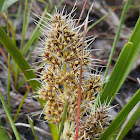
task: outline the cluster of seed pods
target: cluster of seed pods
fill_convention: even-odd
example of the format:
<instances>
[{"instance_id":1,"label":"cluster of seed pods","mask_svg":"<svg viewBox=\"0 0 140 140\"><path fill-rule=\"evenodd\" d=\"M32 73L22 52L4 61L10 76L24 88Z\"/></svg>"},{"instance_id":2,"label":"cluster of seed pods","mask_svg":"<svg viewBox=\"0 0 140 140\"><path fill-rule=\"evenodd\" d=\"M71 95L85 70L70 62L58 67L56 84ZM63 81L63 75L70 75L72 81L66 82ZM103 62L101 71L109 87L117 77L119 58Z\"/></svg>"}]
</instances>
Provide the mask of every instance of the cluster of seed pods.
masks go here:
<instances>
[{"instance_id":1,"label":"cluster of seed pods","mask_svg":"<svg viewBox=\"0 0 140 140\"><path fill-rule=\"evenodd\" d=\"M94 111L89 108L92 108L96 99L96 94L102 90L102 77L100 74L89 72L92 65L93 60L90 54L89 45L93 40L93 38L88 39L84 41L84 49L82 50L83 35L80 31L83 25L76 26L76 20L72 18L71 13L72 15L73 9L72 12L67 15L62 12L57 12L53 15L47 14L51 17L47 23L44 18L44 26L45 28L41 31L45 34L45 39L43 43L41 58L45 63L41 72L40 75L41 88L38 91L39 97L46 102L44 106L43 114L45 115L45 119L51 123L55 124L59 127L61 122L64 109L65 103L68 99L68 106L66 118L64 123L64 130L65 128L65 122L67 122L66 125L68 131L64 133L64 139L75 139L75 129L77 110L79 86L80 64L80 60L82 56L82 66L82 81L81 88L82 90L81 95L81 99L80 120L81 120L79 132L79 139L87 138L92 139L97 135L96 133L100 134L102 131L102 126L107 126L106 122L108 118L106 108L101 106L101 107ZM89 131L91 130L93 132L92 135ZM97 126L97 131L91 129L96 129ZM85 120L85 123L82 122Z\"/></svg>"}]
</instances>

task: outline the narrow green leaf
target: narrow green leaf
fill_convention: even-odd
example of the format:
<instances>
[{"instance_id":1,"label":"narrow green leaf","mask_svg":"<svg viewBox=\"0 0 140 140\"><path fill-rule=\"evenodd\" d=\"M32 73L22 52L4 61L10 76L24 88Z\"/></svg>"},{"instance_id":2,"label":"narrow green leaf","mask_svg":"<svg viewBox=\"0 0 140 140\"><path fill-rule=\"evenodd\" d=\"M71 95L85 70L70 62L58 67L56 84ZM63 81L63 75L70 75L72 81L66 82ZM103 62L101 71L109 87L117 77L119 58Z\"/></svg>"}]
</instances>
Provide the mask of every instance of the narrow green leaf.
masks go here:
<instances>
[{"instance_id":1,"label":"narrow green leaf","mask_svg":"<svg viewBox=\"0 0 140 140\"><path fill-rule=\"evenodd\" d=\"M65 108L64 108L62 120L60 126L59 135L58 136L58 140L60 140L60 137L62 132L63 126L65 119L67 111L68 105L68 99L65 104Z\"/></svg>"},{"instance_id":2,"label":"narrow green leaf","mask_svg":"<svg viewBox=\"0 0 140 140\"><path fill-rule=\"evenodd\" d=\"M18 1L19 0L7 0L7 6L6 5L6 0L5 0L3 6L2 5L2 10L0 11L5 11L6 10L6 6L8 8L9 7L14 4L14 3ZM3 1L4 0L2 0L2 1ZM0 3L1 3L1 2L0 1Z\"/></svg>"},{"instance_id":3,"label":"narrow green leaf","mask_svg":"<svg viewBox=\"0 0 140 140\"><path fill-rule=\"evenodd\" d=\"M40 84L39 82L35 80L30 80L37 77L36 76L35 74L27 62L17 48L18 47L15 47L13 43L10 39L6 34L2 28L1 26L0 28L0 41L6 49L10 54L13 59L19 67L28 81L34 91L36 91L39 86L40 88ZM49 123L49 126L54 140L58 140L56 138L57 135L58 137L58 133L56 125L52 124ZM41 105L43 108L43 105L45 101L44 101L40 99L39 100ZM54 132L54 136L53 134Z\"/></svg>"},{"instance_id":4,"label":"narrow green leaf","mask_svg":"<svg viewBox=\"0 0 140 140\"><path fill-rule=\"evenodd\" d=\"M23 73L27 80L29 80L31 81L28 81L30 85L32 86L32 89L36 91L37 89L35 88L40 87L40 83L39 82L35 80L31 80L31 79L36 78L36 75L35 74L27 62L17 48L18 47L15 47L13 43L2 28L1 26L0 28L0 40L3 45L10 54L13 59L19 67ZM43 102L44 101L40 100L41 105L43 106Z\"/></svg>"},{"instance_id":5,"label":"narrow green leaf","mask_svg":"<svg viewBox=\"0 0 140 140\"><path fill-rule=\"evenodd\" d=\"M11 140L8 135L4 129L0 128L0 139L3 140ZM1 128L1 124L0 126Z\"/></svg>"},{"instance_id":6,"label":"narrow green leaf","mask_svg":"<svg viewBox=\"0 0 140 140\"><path fill-rule=\"evenodd\" d=\"M4 0L1 0L0 5L0 14L4 3Z\"/></svg>"},{"instance_id":7,"label":"narrow green leaf","mask_svg":"<svg viewBox=\"0 0 140 140\"><path fill-rule=\"evenodd\" d=\"M26 81L25 77L24 76L17 86L17 88L15 89L19 90Z\"/></svg>"},{"instance_id":8,"label":"narrow green leaf","mask_svg":"<svg viewBox=\"0 0 140 140\"><path fill-rule=\"evenodd\" d=\"M125 125L124 123L121 129L122 129L122 130L120 134L121 135L117 135L117 139L120 140L122 140L124 137L129 131L135 123L140 117L140 100L134 108L133 109L131 113L130 111L130 113L125 122L124 121Z\"/></svg>"},{"instance_id":9,"label":"narrow green leaf","mask_svg":"<svg viewBox=\"0 0 140 140\"><path fill-rule=\"evenodd\" d=\"M100 139L101 140L111 140L111 138L115 136L116 132L118 132L118 129L119 131L126 118L130 112L140 100L140 88L135 94L125 106L120 112L110 125L105 131L102 135Z\"/></svg>"},{"instance_id":10,"label":"narrow green leaf","mask_svg":"<svg viewBox=\"0 0 140 140\"><path fill-rule=\"evenodd\" d=\"M22 100L23 101L21 101L15 116L14 118L14 122L15 122L20 111L20 109L21 109L24 102L27 96L30 89L30 86L29 86L25 94L24 95L24 96Z\"/></svg>"},{"instance_id":11,"label":"narrow green leaf","mask_svg":"<svg viewBox=\"0 0 140 140\"><path fill-rule=\"evenodd\" d=\"M46 12L48 8L49 7L46 7L43 13L41 18L38 23L38 27L37 25L36 27L32 34L30 38L23 49L22 50L22 54L25 55L31 46L32 44L36 39L37 38L39 37L41 33L39 29L40 24L41 26L42 20L45 16Z\"/></svg>"},{"instance_id":12,"label":"narrow green leaf","mask_svg":"<svg viewBox=\"0 0 140 140\"><path fill-rule=\"evenodd\" d=\"M49 127L50 128L53 140L58 140L58 129L56 125L51 123L48 123Z\"/></svg>"},{"instance_id":13,"label":"narrow green leaf","mask_svg":"<svg viewBox=\"0 0 140 140\"><path fill-rule=\"evenodd\" d=\"M125 17L130 3L130 0L127 0L123 9L123 11L121 16L120 23L118 27L117 31L113 44L109 58L105 73L104 77L105 76L106 77L108 73L109 68L114 54L118 39L119 39L119 35L121 31L122 26L124 22Z\"/></svg>"},{"instance_id":14,"label":"narrow green leaf","mask_svg":"<svg viewBox=\"0 0 140 140\"><path fill-rule=\"evenodd\" d=\"M6 114L10 124L12 128L16 138L16 140L21 140L18 132L15 126L11 116L7 108L4 100L0 91L0 99L4 108Z\"/></svg>"},{"instance_id":15,"label":"narrow green leaf","mask_svg":"<svg viewBox=\"0 0 140 140\"><path fill-rule=\"evenodd\" d=\"M107 102L105 103L109 103L115 96L115 95L119 90L125 80L130 72L137 58L140 51L140 42L139 38L140 34L140 18L139 18L134 29L132 34L130 38L128 43L126 43L126 44L122 50L118 59L116 63L108 81L104 88L100 98L102 103ZM133 43L133 47L132 45Z\"/></svg>"},{"instance_id":16,"label":"narrow green leaf","mask_svg":"<svg viewBox=\"0 0 140 140\"><path fill-rule=\"evenodd\" d=\"M28 116L28 121L29 123L34 136L35 140L39 140L38 139L35 133L34 126L32 119Z\"/></svg>"},{"instance_id":17,"label":"narrow green leaf","mask_svg":"<svg viewBox=\"0 0 140 140\"><path fill-rule=\"evenodd\" d=\"M8 71L7 84L7 94L8 106L9 112L11 112L11 108L10 99L10 55L8 52ZM7 34L9 37L9 28L8 19L9 15L8 17L9 12L8 14L7 4L7 0L6 1L6 6L7 20Z\"/></svg>"},{"instance_id":18,"label":"narrow green leaf","mask_svg":"<svg viewBox=\"0 0 140 140\"><path fill-rule=\"evenodd\" d=\"M23 22L22 31L22 35L21 46L21 50L23 48L25 37L27 27L26 23L27 25L27 10L28 4L28 0L25 0L25 4L24 13Z\"/></svg>"},{"instance_id":19,"label":"narrow green leaf","mask_svg":"<svg viewBox=\"0 0 140 140\"><path fill-rule=\"evenodd\" d=\"M16 27L19 17L20 17L20 13L22 8L22 1L19 1L18 10L17 9L16 19L14 21L14 28L16 31Z\"/></svg>"},{"instance_id":20,"label":"narrow green leaf","mask_svg":"<svg viewBox=\"0 0 140 140\"><path fill-rule=\"evenodd\" d=\"M10 99L10 54L8 52L8 72L7 85L7 96L8 104L8 108L9 112L11 112L11 108Z\"/></svg>"},{"instance_id":21,"label":"narrow green leaf","mask_svg":"<svg viewBox=\"0 0 140 140\"><path fill-rule=\"evenodd\" d=\"M107 103L111 102L109 101L113 99L116 94L118 90L118 87L120 87L122 83L121 80L122 82L124 76L126 79L126 71L128 68L129 64L129 60L133 44L130 42L128 42L124 47L122 50L114 68L106 85L101 95L101 99L102 103L105 101Z\"/></svg>"},{"instance_id":22,"label":"narrow green leaf","mask_svg":"<svg viewBox=\"0 0 140 140\"><path fill-rule=\"evenodd\" d=\"M41 18L38 23L38 27L37 25L36 27L32 34L30 38L26 44L22 51L22 54L25 55L34 41L41 35L40 29L39 25L40 27L43 20L44 16L45 18L46 12L48 9L48 5L46 5L46 7L41 17ZM59 8L62 4L64 1L65 0L61 0L56 7L57 8ZM55 11L54 9L51 13L53 14Z\"/></svg>"}]
</instances>

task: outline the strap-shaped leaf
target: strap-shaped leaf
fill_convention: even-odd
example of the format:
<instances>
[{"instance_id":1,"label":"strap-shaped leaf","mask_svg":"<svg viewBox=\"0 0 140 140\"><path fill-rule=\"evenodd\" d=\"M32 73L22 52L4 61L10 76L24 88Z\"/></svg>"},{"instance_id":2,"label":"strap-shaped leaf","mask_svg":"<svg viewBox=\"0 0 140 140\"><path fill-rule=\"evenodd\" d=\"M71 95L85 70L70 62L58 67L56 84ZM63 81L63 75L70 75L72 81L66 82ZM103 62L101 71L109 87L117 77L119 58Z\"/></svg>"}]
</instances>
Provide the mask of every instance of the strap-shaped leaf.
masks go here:
<instances>
[{"instance_id":1,"label":"strap-shaped leaf","mask_svg":"<svg viewBox=\"0 0 140 140\"><path fill-rule=\"evenodd\" d=\"M122 125L127 117L128 115L135 106L140 100L140 88L135 94L125 106L120 112L114 120L102 135L100 139L101 140L107 140L116 139L114 138L112 137L116 137L119 131L122 126Z\"/></svg>"},{"instance_id":2,"label":"strap-shaped leaf","mask_svg":"<svg viewBox=\"0 0 140 140\"><path fill-rule=\"evenodd\" d=\"M0 5L0 14L4 3L4 0L1 0Z\"/></svg>"},{"instance_id":3,"label":"strap-shaped leaf","mask_svg":"<svg viewBox=\"0 0 140 140\"><path fill-rule=\"evenodd\" d=\"M31 68L28 63L24 58L23 56L14 44L11 39L10 39L2 28L1 26L0 28L0 41L6 49L10 54L13 59L19 67L23 73L27 80L29 80L35 78L36 78L36 76L32 69ZM33 80L29 81L29 82L32 87L32 89L36 91L36 88L39 87L40 87L40 83L39 82L35 80ZM42 102L43 103L41 99L40 101L43 106Z\"/></svg>"},{"instance_id":4,"label":"strap-shaped leaf","mask_svg":"<svg viewBox=\"0 0 140 140\"><path fill-rule=\"evenodd\" d=\"M14 4L14 3L18 1L19 0L4 0L4 5L3 3L2 10L3 11L7 10L5 9L7 8ZM0 0L0 4L1 2L1 0ZM2 1L3 1L3 0L2 0Z\"/></svg>"},{"instance_id":5,"label":"strap-shaped leaf","mask_svg":"<svg viewBox=\"0 0 140 140\"><path fill-rule=\"evenodd\" d=\"M10 54L13 59L19 67L23 73L27 80L29 80L29 82L29 83L34 91L36 91L39 86L40 88L40 83L38 81L34 80L30 80L31 79L36 78L36 76L32 69L31 68L28 63L24 58L23 56L17 48L18 47L15 47L11 39L10 39L2 28L1 26L0 28L0 41L6 49ZM58 131L56 125L52 124L49 123L49 126L54 140L57 140L58 135ZM40 101L42 108L43 106L44 101L40 99L38 100Z\"/></svg>"},{"instance_id":6,"label":"strap-shaped leaf","mask_svg":"<svg viewBox=\"0 0 140 140\"><path fill-rule=\"evenodd\" d=\"M133 66L133 65L137 58L140 51L140 39L139 41L140 33L140 18L139 18L131 36L128 43L126 43L126 44L122 50L118 59L116 63L108 81L102 93L100 98L102 103L107 102L105 103L109 103L113 99L127 77Z\"/></svg>"},{"instance_id":7,"label":"strap-shaped leaf","mask_svg":"<svg viewBox=\"0 0 140 140\"><path fill-rule=\"evenodd\" d=\"M122 140L124 137L132 127L135 123L140 117L140 100L137 104L129 114L122 127L118 135L117 134L117 139L120 140Z\"/></svg>"},{"instance_id":8,"label":"strap-shaped leaf","mask_svg":"<svg viewBox=\"0 0 140 140\"><path fill-rule=\"evenodd\" d=\"M11 126L15 135L16 139L17 140L21 140L21 139L17 130L12 119L11 115L8 110L6 106L5 102L2 96L1 92L0 91L0 99L3 106L8 119Z\"/></svg>"}]
</instances>

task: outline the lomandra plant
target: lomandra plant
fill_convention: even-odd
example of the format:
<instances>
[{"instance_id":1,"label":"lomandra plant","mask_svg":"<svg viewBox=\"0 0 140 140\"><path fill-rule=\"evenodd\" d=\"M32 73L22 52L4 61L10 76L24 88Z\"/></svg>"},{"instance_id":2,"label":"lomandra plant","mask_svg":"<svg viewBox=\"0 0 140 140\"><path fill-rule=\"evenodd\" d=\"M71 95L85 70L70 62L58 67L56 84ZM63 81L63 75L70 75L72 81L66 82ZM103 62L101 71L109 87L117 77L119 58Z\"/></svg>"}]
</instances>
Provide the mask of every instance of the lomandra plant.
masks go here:
<instances>
[{"instance_id":1,"label":"lomandra plant","mask_svg":"<svg viewBox=\"0 0 140 140\"><path fill-rule=\"evenodd\" d=\"M43 27L42 32L45 37L41 43L40 49L41 53L40 55L44 65L38 69L40 70L38 81L35 79L36 75L23 56L27 51L30 46L35 39L36 35L36 29L29 41L21 51L22 55L20 52L2 28L0 26L0 40L3 45L21 70L34 91L36 92L43 110L44 118L48 123L54 140L65 139L81 139L120 140L126 135L136 121L140 116L140 109L139 105L140 97L140 89L138 90L113 121L109 124L110 117L109 114L109 105L124 82L132 68L133 65L140 51L140 42L139 38L140 34L140 17L138 20L130 38L123 48L119 56L112 72L107 83L103 86L105 81L102 75L97 69L98 63L90 55L91 50L90 45L95 38L86 37L88 18L88 14L84 23L78 26L77 20L71 17L74 10L70 13L66 15L64 11L62 12L56 11L56 13L51 15L47 12L48 18L43 17L39 20L44 22L43 23L39 22L39 26ZM109 67L117 41L130 1L131 0L127 0L122 13L119 27L115 39L110 59L107 68L107 72ZM15 126L9 110L8 110L1 93L0 94L0 99L5 110L6 114L17 140L21 139L19 134ZM35 132L31 121L29 122L36 140ZM81 34L82 27L84 27L84 32ZM27 5L27 0L26 1L26 7ZM15 115L14 122L16 117Z\"/></svg>"},{"instance_id":2,"label":"lomandra plant","mask_svg":"<svg viewBox=\"0 0 140 140\"><path fill-rule=\"evenodd\" d=\"M45 64L41 68L42 70L39 74L39 80L41 84L41 88L38 90L39 98L45 101L43 112L45 120L51 123L56 125L59 132L59 137L66 140L70 139L72 140L76 138L76 121L79 121L76 116L79 114L77 113L78 107L78 96L80 90L81 94L80 109L79 115L80 119L78 135L77 137L82 140L85 139L99 139L100 136L104 131L109 124L110 119L109 114L109 109L107 105L98 104L98 107L93 106L96 100L96 96L102 89L103 81L103 77L97 68L98 64L96 60L92 58L91 53L90 45L94 40L96 38L87 37L85 40L84 35L85 34L80 32L81 28L87 24L86 20L82 25L76 26L76 19L73 18L72 15L75 10L75 8L68 14L64 14L64 8L62 12L56 11L56 13L52 15L48 13L46 14L50 17L47 23L44 18L42 23L44 27L42 32L45 38L41 43L40 52L41 50L41 58ZM61 135L61 133L63 126L63 131Z\"/></svg>"}]
</instances>

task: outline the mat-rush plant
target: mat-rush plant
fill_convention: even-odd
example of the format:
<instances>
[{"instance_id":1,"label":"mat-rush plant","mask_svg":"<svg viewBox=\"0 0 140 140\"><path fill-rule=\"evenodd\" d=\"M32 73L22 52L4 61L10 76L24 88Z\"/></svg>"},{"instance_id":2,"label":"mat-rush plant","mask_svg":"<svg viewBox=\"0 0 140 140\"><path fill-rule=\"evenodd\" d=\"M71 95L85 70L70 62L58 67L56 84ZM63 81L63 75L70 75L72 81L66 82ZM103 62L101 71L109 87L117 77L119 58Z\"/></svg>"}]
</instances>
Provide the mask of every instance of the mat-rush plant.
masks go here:
<instances>
[{"instance_id":1,"label":"mat-rush plant","mask_svg":"<svg viewBox=\"0 0 140 140\"><path fill-rule=\"evenodd\" d=\"M90 104L89 105L94 104L95 101L99 102L101 99L101 103L98 103L99 107L95 108L90 106L86 107L87 105L85 102L80 102L86 105L81 107L84 109L88 109L84 111L88 112L84 117L80 124L80 129L85 131L86 129L86 133L82 131L83 132L85 137L88 136L84 134L95 134L93 133L89 133L91 129L95 130L94 127L88 127L87 129L87 124L94 124L94 120L96 122L98 121L96 119L92 119L92 117L96 118L95 116L96 114L100 114L100 111L105 107L100 104L106 101L110 103L110 99L114 100L113 99L123 83L131 69L139 53L140 49L140 43L139 39L140 33L140 19L139 19L131 36L128 43L125 45L117 61L113 71L112 72L108 82L103 90L102 94L97 94L100 96L98 96L100 100L96 100L94 98L95 98L93 94L91 94L93 98L93 99L94 100L90 101L91 98L86 101L87 96L86 97L82 96L82 101L85 101ZM137 91L137 92L119 114L111 124L102 135L100 139L104 140L105 139L109 140L112 139L116 139L117 135L121 137L118 138L121 139L122 138L138 118L139 109L136 110L135 113L137 117L133 118L133 122L130 126L130 127L124 127L124 131L119 132L123 123L126 119L128 115L131 111L137 104L140 100L140 90ZM27 79L28 80L29 80L36 77L33 71L29 71L30 67L13 43L9 38L1 27L0 28L0 40L15 61L21 69L21 70ZM64 116L62 118L62 113L60 114L62 121L61 125L59 130L62 130L63 123L67 120L68 115L67 115L70 111L69 104L71 105L71 100L69 103L67 97L62 97L61 91L65 96L70 95L70 97L72 97L72 93L67 94L64 90L65 85L68 89L67 84L67 83L65 80L66 84L62 83L60 83L60 88L59 85L55 88L56 93L57 91L58 102L59 100L58 105L60 102L63 108L64 107L64 103L63 103L66 99L65 108L65 109L62 108ZM17 139L21 139L20 138L14 126L10 113L8 113L8 109L6 109L6 105L4 103L4 99L3 101L2 96L0 96L0 98L7 114L10 123L12 127L17 138ZM55 140L59 139L57 126L49 123L53 139ZM66 65L66 71L72 69L68 69L67 63L64 62L67 60L59 59L62 57L56 57L59 54L55 54L55 57L54 57L55 49L52 55L52 62L54 62L53 57L55 58L54 60L57 62L56 60L60 60L61 62L58 66L60 65L63 69L63 65ZM39 86L39 82L35 81L29 81L30 84L35 91ZM88 69L89 65L92 62L88 61L92 59L85 59L85 60L89 62L90 63L86 65L85 69L85 63L82 64L83 70ZM51 65L56 63L50 63L49 62L49 67L44 67L44 69L42 72L42 77L44 76L43 71L49 72L48 71L48 70L51 66ZM85 84L83 83L88 81L88 77L86 72L82 72L87 76L82 78L84 82L82 83L80 84L84 85ZM52 74L56 74L52 76L52 77L57 79L55 76L59 76L58 70L57 72L55 68L54 73L51 71ZM76 76L75 81L79 82L78 81L78 78L79 74L75 75L76 74L73 74L71 79ZM52 118L49 118L50 121L57 119L52 113ZM76 57L72 57L72 59L76 60L80 58L80 55ZM49 115L45 114L45 112L44 112L48 106L45 106L43 113L48 117ZM69 137L64 135L66 134L64 131L64 129L63 130L63 134L62 137ZM45 105L41 99L40 100L42 107L44 107L43 105ZM69 125L72 129L72 123L68 122L68 127ZM67 51L67 47L66 49L63 49L62 54L61 56L63 56L63 52ZM42 82L46 84L47 81L45 81L42 78ZM72 133L71 138L75 137L74 133ZM62 75L66 81L65 77L66 74ZM84 90L90 87L83 87ZM61 103L60 99L60 96L63 99ZM74 61L74 66L76 66L75 62L77 61ZM97 78L102 76L99 75L98 74ZM42 94L38 95L42 98L42 95ZM76 130L74 127L72 132ZM89 74L92 75L94 79L94 74ZM59 77L58 80L63 80ZM82 51L86 53L85 49ZM73 69L77 71L78 71L78 67L77 69ZM47 95L43 95L45 97L44 101ZM101 82L102 78L98 81ZM54 94L52 94L48 97L50 97ZM64 123L64 126L66 126L66 123ZM68 109L69 112L67 112L67 107ZM79 53L80 49L79 51L75 51ZM45 57L43 59L47 60ZM78 87L73 87L78 89ZM39 93L41 89L42 88L40 88ZM49 107L53 107L53 103L52 106ZM90 112L94 112L93 114ZM51 51L47 52L50 53ZM66 57L69 56L68 54ZM70 75L71 73L67 74ZM83 41L86 42L86 40ZM86 117L89 116L89 118ZM61 77L61 72L60 75ZM107 111L109 110L104 110ZM96 76L95 79L96 80Z\"/></svg>"}]
</instances>

